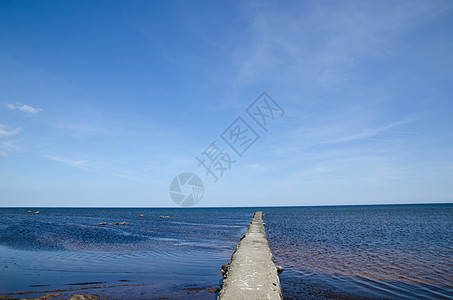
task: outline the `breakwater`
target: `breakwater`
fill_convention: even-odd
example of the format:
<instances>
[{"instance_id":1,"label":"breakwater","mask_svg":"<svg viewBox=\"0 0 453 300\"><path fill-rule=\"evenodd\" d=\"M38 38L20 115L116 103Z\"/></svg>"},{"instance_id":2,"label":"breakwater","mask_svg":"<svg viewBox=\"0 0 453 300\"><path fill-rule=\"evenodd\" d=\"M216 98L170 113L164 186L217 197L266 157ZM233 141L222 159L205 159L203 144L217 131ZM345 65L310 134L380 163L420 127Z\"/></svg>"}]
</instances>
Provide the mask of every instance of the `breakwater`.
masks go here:
<instances>
[{"instance_id":1,"label":"breakwater","mask_svg":"<svg viewBox=\"0 0 453 300\"><path fill-rule=\"evenodd\" d=\"M263 219L263 212L255 212L249 228L239 243L229 263L222 266L222 272L225 278L218 298L219 300L240 299L282 299L282 294L278 275L283 269L274 265L272 254L270 250L266 236Z\"/></svg>"}]
</instances>

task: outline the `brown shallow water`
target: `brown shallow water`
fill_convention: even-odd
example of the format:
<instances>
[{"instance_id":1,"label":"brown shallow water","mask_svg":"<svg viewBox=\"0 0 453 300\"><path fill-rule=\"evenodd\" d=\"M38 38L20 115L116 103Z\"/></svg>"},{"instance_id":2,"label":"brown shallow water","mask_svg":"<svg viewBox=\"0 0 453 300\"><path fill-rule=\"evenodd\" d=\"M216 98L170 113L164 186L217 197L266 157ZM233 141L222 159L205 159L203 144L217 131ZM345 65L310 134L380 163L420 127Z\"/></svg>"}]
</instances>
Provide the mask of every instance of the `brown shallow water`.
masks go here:
<instances>
[{"instance_id":1,"label":"brown shallow water","mask_svg":"<svg viewBox=\"0 0 453 300\"><path fill-rule=\"evenodd\" d=\"M340 298L344 299L365 298L416 298L451 299L453 295L453 205L407 205L405 206L354 206L348 207L286 208L270 210L266 215L267 233L270 245L277 263L284 266L286 270L281 276L285 299L302 298Z\"/></svg>"}]
</instances>

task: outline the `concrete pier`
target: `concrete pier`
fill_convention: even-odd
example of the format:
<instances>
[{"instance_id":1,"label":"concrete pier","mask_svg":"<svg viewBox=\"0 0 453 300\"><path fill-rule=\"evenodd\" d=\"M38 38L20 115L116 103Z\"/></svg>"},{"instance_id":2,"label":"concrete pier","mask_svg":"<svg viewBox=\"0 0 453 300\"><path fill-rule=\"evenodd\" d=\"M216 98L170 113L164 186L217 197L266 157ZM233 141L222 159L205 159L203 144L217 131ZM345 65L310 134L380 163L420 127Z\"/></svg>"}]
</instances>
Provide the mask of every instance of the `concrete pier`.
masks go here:
<instances>
[{"instance_id":1,"label":"concrete pier","mask_svg":"<svg viewBox=\"0 0 453 300\"><path fill-rule=\"evenodd\" d=\"M247 231L241 240L232 256L230 262L222 267L222 272L225 278L218 299L221 300L227 300L231 299L236 300L246 299L250 300L255 299L274 299L278 300L282 299L282 293L277 268L274 264L272 255L267 240L264 225L262 212L255 212L253 219ZM283 270L279 267L280 272Z\"/></svg>"}]
</instances>

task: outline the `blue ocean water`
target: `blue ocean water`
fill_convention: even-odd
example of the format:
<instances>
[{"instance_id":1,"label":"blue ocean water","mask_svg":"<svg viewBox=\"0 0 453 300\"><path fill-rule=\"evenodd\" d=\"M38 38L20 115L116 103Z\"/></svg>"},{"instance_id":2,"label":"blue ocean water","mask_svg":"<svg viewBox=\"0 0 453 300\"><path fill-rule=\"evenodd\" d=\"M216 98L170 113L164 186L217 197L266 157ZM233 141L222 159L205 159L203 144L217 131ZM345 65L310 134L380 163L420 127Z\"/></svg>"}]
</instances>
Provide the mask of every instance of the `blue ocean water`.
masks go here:
<instances>
[{"instance_id":1,"label":"blue ocean water","mask_svg":"<svg viewBox=\"0 0 453 300\"><path fill-rule=\"evenodd\" d=\"M118 208L0 208L0 295L18 298L31 298L57 292L63 297L79 293L108 296L112 299L215 299L222 280L220 269L222 264L228 262L239 240L247 229L254 211L263 210L265 214L266 229L270 245L277 263L286 269L280 277L285 299L320 299L412 298L452 299L453 292L453 205L394 205L386 206L255 208L130 209ZM103 222L113 223L126 221L131 225L97 225ZM40 214L27 213L38 210Z\"/></svg>"},{"instance_id":2,"label":"blue ocean water","mask_svg":"<svg viewBox=\"0 0 453 300\"><path fill-rule=\"evenodd\" d=\"M266 227L268 239L276 261L287 269L280 277L286 298L305 299L331 298L336 299L453 299L453 204L444 205L398 205L280 208L270 209L266 215Z\"/></svg>"},{"instance_id":3,"label":"blue ocean water","mask_svg":"<svg viewBox=\"0 0 453 300\"><path fill-rule=\"evenodd\" d=\"M57 290L69 295L81 292L105 296L115 299L185 298L214 299L216 290L220 286L221 276L221 265L228 262L240 238L246 232L253 210L233 209L139 209L38 208L40 215L26 212L30 209L17 208L7 209L0 209L0 295L18 292L41 292L22 294L8 294L17 297L38 297ZM97 225L104 222L112 223L125 221L131 225Z\"/></svg>"}]
</instances>

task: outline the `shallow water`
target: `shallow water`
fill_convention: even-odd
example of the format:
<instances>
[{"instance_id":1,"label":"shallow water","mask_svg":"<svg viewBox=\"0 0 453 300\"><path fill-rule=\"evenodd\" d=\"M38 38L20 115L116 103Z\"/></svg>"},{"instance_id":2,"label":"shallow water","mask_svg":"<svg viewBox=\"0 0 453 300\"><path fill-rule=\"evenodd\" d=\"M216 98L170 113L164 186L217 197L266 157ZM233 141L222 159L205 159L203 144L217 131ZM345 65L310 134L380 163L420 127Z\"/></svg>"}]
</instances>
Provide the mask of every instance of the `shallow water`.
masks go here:
<instances>
[{"instance_id":1,"label":"shallow water","mask_svg":"<svg viewBox=\"0 0 453 300\"><path fill-rule=\"evenodd\" d=\"M28 209L19 208L0 209L0 295L20 298L35 297L57 292L65 296L80 293L109 296L113 299L192 299L214 299L222 279L220 268L222 264L228 262L241 236L245 233L256 208L168 209L109 209L39 208L41 215L27 214ZM406 298L453 298L453 205L405 205L401 206L372 206L264 208L267 236L276 261L285 268L281 280L285 299L303 299ZM97 225L102 222L124 222L132 225ZM159 215L171 215L160 219Z\"/></svg>"},{"instance_id":2,"label":"shallow water","mask_svg":"<svg viewBox=\"0 0 453 300\"><path fill-rule=\"evenodd\" d=\"M40 291L42 293L24 294L35 297L57 290L64 290L68 295L80 292L125 299L154 297L213 299L221 282L220 267L229 260L240 237L244 234L250 220L250 212L231 209L219 210L189 209L51 209L41 208L39 215L27 213L27 209L0 209L1 216L0 231L0 294ZM111 223L125 221L132 225L97 225L102 222ZM170 218L160 218L159 215L170 215ZM146 217L138 217L142 213Z\"/></svg>"},{"instance_id":3,"label":"shallow water","mask_svg":"<svg viewBox=\"0 0 453 300\"><path fill-rule=\"evenodd\" d=\"M321 297L344 298L362 297L367 298L453 298L453 205L393 205L391 206L361 206L282 208L269 210L266 216L268 238L276 261L288 269L281 276L282 286L286 298L317 298Z\"/></svg>"}]
</instances>

